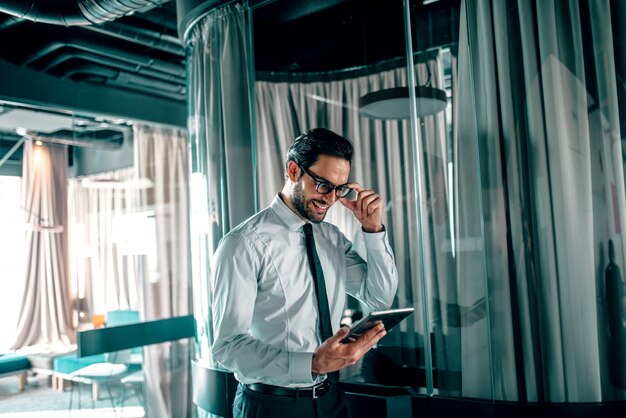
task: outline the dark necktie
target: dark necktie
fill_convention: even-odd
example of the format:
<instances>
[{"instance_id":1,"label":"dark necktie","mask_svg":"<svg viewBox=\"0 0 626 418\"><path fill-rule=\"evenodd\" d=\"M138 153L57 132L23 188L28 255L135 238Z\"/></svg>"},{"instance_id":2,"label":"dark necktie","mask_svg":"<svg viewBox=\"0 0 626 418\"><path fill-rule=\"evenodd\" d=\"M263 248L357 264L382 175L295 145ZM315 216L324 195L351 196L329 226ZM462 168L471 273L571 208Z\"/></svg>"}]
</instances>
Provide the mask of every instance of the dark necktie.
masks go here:
<instances>
[{"instance_id":1,"label":"dark necktie","mask_svg":"<svg viewBox=\"0 0 626 418\"><path fill-rule=\"evenodd\" d=\"M318 304L318 308L322 341L325 341L333 335L330 317L329 307L324 277L320 261L315 248L315 243L311 223L306 223L303 227L305 238L308 259L310 267L314 280L315 290ZM328 375L330 382L337 382L339 377L339 372L330 372Z\"/></svg>"}]
</instances>

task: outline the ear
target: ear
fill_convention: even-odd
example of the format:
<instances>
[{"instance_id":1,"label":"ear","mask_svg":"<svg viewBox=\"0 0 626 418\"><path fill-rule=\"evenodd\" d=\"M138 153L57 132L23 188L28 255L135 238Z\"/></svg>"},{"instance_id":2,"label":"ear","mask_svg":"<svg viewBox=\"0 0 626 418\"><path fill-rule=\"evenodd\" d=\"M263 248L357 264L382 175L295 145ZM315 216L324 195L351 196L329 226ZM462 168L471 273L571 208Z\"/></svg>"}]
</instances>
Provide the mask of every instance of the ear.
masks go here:
<instances>
[{"instance_id":1,"label":"ear","mask_svg":"<svg viewBox=\"0 0 626 418\"><path fill-rule=\"evenodd\" d=\"M289 161L287 165L287 176L289 180L295 183L296 183L299 177L300 173L300 168L297 163L293 161Z\"/></svg>"}]
</instances>

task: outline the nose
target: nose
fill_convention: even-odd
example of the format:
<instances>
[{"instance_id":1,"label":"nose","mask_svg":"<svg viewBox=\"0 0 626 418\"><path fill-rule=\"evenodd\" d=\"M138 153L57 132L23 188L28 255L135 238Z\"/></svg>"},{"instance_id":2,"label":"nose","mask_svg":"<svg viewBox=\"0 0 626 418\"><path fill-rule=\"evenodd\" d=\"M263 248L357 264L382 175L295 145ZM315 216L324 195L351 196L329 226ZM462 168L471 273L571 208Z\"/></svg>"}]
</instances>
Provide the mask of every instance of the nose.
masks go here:
<instances>
[{"instance_id":1,"label":"nose","mask_svg":"<svg viewBox=\"0 0 626 418\"><path fill-rule=\"evenodd\" d=\"M333 191L325 195L322 195L322 199L326 204L330 206L334 204L337 199L337 197L334 189Z\"/></svg>"}]
</instances>

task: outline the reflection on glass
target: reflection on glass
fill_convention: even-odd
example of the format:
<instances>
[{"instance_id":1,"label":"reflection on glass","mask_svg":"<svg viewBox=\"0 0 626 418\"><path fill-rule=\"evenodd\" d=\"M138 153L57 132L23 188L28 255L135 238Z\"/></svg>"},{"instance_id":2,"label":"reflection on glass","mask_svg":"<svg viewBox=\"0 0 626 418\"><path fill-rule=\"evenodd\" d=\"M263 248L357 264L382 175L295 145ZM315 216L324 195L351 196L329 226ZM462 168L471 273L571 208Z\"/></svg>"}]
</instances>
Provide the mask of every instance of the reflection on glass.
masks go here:
<instances>
[{"instance_id":1,"label":"reflection on glass","mask_svg":"<svg viewBox=\"0 0 626 418\"><path fill-rule=\"evenodd\" d=\"M109 327L187 314L190 308L188 275L187 194L188 173L187 140L184 132L173 128L145 126L137 124L130 132L127 127L123 145L111 152L100 167L92 163L93 152L82 149L75 158L79 170L78 176L69 180L69 216L68 225L71 277L76 298L75 313L79 329ZM167 405L167 410L182 417L188 407L185 403L174 404L170 390L154 382L171 381L172 387L188 378L188 367L172 368L172 357L175 353L181 364L190 358L190 348L187 342L170 343L166 351L154 346L130 350L127 361L121 362L128 368L119 380L129 393L138 395L131 402L143 402L145 394L147 415L158 416L161 412L152 410L153 405ZM115 159L119 153L124 153L123 158ZM131 157L127 160L126 153L130 150ZM117 168L103 170L111 165Z\"/></svg>"},{"instance_id":2,"label":"reflection on glass","mask_svg":"<svg viewBox=\"0 0 626 418\"><path fill-rule=\"evenodd\" d=\"M476 168L472 178L478 180L483 239L489 327L488 344L492 361L491 382L494 399L558 402L597 402L626 399L623 384L614 373L624 365L626 352L613 350L621 343L619 323L622 319L619 278L626 257L623 229L626 204L622 142L624 99L620 86L624 77L622 35L617 16L622 16L623 6L620 2L582 2L546 4L541 2L489 4L483 1L468 1L463 11L459 61L459 91L459 112L458 145L473 142L475 148L459 155L469 171L473 158ZM470 176L461 171L460 179Z\"/></svg>"}]
</instances>

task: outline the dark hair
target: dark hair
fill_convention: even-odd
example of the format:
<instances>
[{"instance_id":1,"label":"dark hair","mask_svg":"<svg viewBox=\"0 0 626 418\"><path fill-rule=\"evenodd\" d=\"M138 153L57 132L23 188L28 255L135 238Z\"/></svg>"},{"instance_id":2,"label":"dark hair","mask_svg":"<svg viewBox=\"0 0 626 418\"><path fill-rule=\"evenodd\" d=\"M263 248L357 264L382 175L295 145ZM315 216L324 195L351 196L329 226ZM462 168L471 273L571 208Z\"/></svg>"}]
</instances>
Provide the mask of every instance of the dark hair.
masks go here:
<instances>
[{"instance_id":1,"label":"dark hair","mask_svg":"<svg viewBox=\"0 0 626 418\"><path fill-rule=\"evenodd\" d=\"M305 169L307 169L316 163L320 155L325 155L340 158L346 160L351 164L353 156L353 147L350 140L324 128L315 128L295 138L287 153L285 165L287 166L290 161L293 161Z\"/></svg>"}]
</instances>

